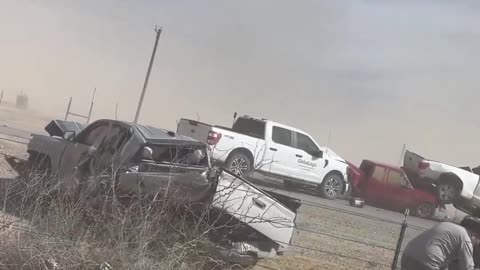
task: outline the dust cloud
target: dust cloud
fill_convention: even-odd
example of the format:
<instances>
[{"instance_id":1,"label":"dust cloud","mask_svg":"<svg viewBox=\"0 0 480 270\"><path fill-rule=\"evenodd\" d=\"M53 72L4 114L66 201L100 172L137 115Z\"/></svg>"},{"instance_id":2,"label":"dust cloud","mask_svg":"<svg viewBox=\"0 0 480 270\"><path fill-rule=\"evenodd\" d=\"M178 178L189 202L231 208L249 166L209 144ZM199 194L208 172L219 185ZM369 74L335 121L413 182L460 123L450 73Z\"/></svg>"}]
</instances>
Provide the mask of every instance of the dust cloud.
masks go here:
<instances>
[{"instance_id":1,"label":"dust cloud","mask_svg":"<svg viewBox=\"0 0 480 270\"><path fill-rule=\"evenodd\" d=\"M479 114L477 85L480 57L476 52L480 42L480 7L473 1L382 1L378 0L348 1L243 1L239 2L211 1L207 2L189 1L54 1L0 0L0 88L5 89L6 99L13 101L19 90L29 94L32 109L55 118L63 118L69 97L73 96L73 110L78 113L87 113L93 89L98 88L93 118L114 118L117 103L119 119L132 122L154 42L154 24L164 26L141 117L141 122L175 130L175 121L180 117L198 118L205 122L229 125L234 112L269 118L308 131L323 145L328 145L345 158L357 163L366 158L398 163L403 143L424 155L457 165L478 165L476 141L480 134L480 127L475 116Z\"/></svg>"}]
</instances>

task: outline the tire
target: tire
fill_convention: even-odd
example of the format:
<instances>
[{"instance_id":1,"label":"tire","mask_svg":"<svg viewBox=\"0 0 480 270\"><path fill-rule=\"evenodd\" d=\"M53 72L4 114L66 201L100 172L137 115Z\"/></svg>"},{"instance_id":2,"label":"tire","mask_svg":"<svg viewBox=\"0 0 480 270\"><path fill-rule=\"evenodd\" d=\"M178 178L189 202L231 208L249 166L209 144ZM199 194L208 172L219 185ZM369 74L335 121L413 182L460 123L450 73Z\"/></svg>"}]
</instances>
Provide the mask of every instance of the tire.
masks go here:
<instances>
[{"instance_id":1,"label":"tire","mask_svg":"<svg viewBox=\"0 0 480 270\"><path fill-rule=\"evenodd\" d=\"M252 170L252 163L253 163L249 157L244 154L240 152L236 152L238 153L234 153L229 156L226 162L226 168L235 174L239 176L243 176L251 172Z\"/></svg>"},{"instance_id":2,"label":"tire","mask_svg":"<svg viewBox=\"0 0 480 270\"><path fill-rule=\"evenodd\" d=\"M459 191L455 184L451 183L439 183L437 186L436 191L437 189L437 194L442 203L447 204L454 202L457 197L459 193Z\"/></svg>"},{"instance_id":3,"label":"tire","mask_svg":"<svg viewBox=\"0 0 480 270\"><path fill-rule=\"evenodd\" d=\"M415 210L415 215L421 218L427 219L432 218L435 214L436 208L433 204L429 203L421 203Z\"/></svg>"},{"instance_id":4,"label":"tire","mask_svg":"<svg viewBox=\"0 0 480 270\"><path fill-rule=\"evenodd\" d=\"M321 197L332 200L336 199L339 193L343 191L344 183L342 177L335 173L330 173L332 174L329 174L323 179L322 184L318 187L319 189L319 193Z\"/></svg>"}]
</instances>

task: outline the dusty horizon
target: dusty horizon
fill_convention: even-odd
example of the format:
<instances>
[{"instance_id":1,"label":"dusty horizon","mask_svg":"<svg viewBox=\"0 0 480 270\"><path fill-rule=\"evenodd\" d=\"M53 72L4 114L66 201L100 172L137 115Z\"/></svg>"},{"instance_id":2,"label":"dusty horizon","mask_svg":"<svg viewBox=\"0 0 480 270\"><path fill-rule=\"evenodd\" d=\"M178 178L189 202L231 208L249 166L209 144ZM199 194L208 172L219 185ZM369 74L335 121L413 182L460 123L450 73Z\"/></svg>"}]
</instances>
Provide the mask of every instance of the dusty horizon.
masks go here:
<instances>
[{"instance_id":1,"label":"dusty horizon","mask_svg":"<svg viewBox=\"0 0 480 270\"><path fill-rule=\"evenodd\" d=\"M134 2L100 1L14 1L0 0L0 27L2 34L0 45L0 88L5 90L5 99L12 102L21 90L29 96L31 109L55 118L64 118L69 96L73 97L73 110L78 113L87 113L93 89L98 88L93 118L115 118L115 103L119 104L118 117L122 120L133 120L153 45L155 24L164 27L139 122L174 130L177 119L181 117L197 119L212 124L231 125L233 112L272 119L307 131L322 145L327 145L343 157L356 163L366 158L398 164L402 145L425 156L460 166L480 166L475 139L480 136L480 127L475 117L480 111L476 102L480 94L476 88L480 80L476 74L480 64L476 51L480 42L480 6L474 1L404 1L400 2L375 0L353 1L332 1L291 3L282 1L228 3L211 0L208 5L191 1L142 1Z\"/></svg>"}]
</instances>

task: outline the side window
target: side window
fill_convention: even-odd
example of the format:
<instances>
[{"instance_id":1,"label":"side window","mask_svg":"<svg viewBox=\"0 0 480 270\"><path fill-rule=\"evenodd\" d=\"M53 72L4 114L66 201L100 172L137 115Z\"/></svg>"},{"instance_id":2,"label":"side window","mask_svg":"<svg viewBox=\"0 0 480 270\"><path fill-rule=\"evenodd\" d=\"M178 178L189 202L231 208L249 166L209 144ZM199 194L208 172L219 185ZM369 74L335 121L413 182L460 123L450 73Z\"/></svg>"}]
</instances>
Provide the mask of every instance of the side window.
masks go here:
<instances>
[{"instance_id":1,"label":"side window","mask_svg":"<svg viewBox=\"0 0 480 270\"><path fill-rule=\"evenodd\" d=\"M401 173L394 171L390 171L387 180L387 184L394 187L401 187L407 185L407 183L405 179Z\"/></svg>"},{"instance_id":2,"label":"side window","mask_svg":"<svg viewBox=\"0 0 480 270\"><path fill-rule=\"evenodd\" d=\"M379 183L384 183L384 179L386 174L386 169L381 167L376 166L373 172L372 176L373 180L374 180Z\"/></svg>"},{"instance_id":3,"label":"side window","mask_svg":"<svg viewBox=\"0 0 480 270\"><path fill-rule=\"evenodd\" d=\"M275 126L273 126L272 133L272 140L276 143L288 146L292 146L292 133L290 130L283 128Z\"/></svg>"},{"instance_id":4,"label":"side window","mask_svg":"<svg viewBox=\"0 0 480 270\"><path fill-rule=\"evenodd\" d=\"M297 139L296 148L300 149L308 153L315 153L319 151L319 150L315 143L307 136L301 133L298 133L297 131L296 136L297 134Z\"/></svg>"},{"instance_id":5,"label":"side window","mask_svg":"<svg viewBox=\"0 0 480 270\"><path fill-rule=\"evenodd\" d=\"M91 129L86 130L80 135L79 133L79 139L78 137L77 142L87 145L97 147L99 146L108 133L109 125L101 125L94 127Z\"/></svg>"}]
</instances>

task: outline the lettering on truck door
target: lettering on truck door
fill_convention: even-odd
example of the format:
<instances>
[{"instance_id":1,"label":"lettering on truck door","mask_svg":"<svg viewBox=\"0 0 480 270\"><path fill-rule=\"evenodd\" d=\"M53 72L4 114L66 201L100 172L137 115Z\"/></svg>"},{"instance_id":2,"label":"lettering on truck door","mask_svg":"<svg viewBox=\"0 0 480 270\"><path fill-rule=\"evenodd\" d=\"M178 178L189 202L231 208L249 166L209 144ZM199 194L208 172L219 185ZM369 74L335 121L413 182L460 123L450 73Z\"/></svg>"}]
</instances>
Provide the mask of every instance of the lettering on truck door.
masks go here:
<instances>
[{"instance_id":1,"label":"lettering on truck door","mask_svg":"<svg viewBox=\"0 0 480 270\"><path fill-rule=\"evenodd\" d=\"M284 176L292 176L296 174L292 171L294 168L293 164L294 160L293 135L293 132L288 129L276 126L272 126L272 131L271 138L266 146L266 149L264 157L264 161L262 163L270 168L270 173L279 175Z\"/></svg>"},{"instance_id":2,"label":"lettering on truck door","mask_svg":"<svg viewBox=\"0 0 480 270\"><path fill-rule=\"evenodd\" d=\"M318 155L320 149L312 139L306 135L295 131L295 153L293 153L295 156L295 163L297 170L297 174L303 179L318 183L321 183L326 174L329 170L328 165L328 161L322 157Z\"/></svg>"}]
</instances>

